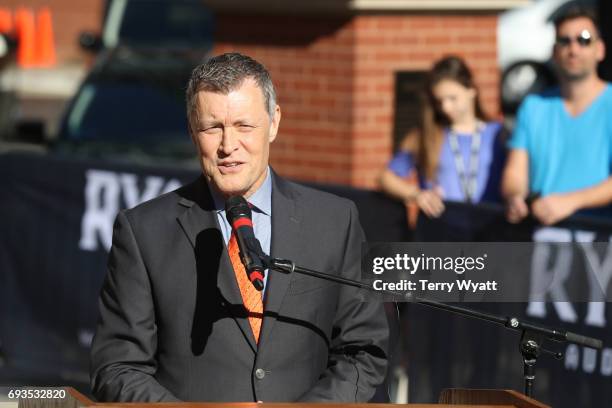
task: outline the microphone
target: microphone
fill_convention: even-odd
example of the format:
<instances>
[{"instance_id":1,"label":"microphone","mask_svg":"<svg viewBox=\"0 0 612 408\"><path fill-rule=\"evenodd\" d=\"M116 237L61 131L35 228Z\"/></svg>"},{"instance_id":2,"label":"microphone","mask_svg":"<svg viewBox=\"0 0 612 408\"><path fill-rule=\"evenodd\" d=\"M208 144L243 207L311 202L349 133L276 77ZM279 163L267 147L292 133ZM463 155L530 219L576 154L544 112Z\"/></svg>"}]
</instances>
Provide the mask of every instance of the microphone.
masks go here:
<instances>
[{"instance_id":1,"label":"microphone","mask_svg":"<svg viewBox=\"0 0 612 408\"><path fill-rule=\"evenodd\" d=\"M263 290L264 286L263 280L265 270L262 259L264 256L259 240L255 237L252 221L251 210L246 200L241 196L233 196L228 199L225 204L226 217L232 228L233 233L235 234L239 250L241 260L245 268L248 277L251 282L258 291Z\"/></svg>"}]
</instances>

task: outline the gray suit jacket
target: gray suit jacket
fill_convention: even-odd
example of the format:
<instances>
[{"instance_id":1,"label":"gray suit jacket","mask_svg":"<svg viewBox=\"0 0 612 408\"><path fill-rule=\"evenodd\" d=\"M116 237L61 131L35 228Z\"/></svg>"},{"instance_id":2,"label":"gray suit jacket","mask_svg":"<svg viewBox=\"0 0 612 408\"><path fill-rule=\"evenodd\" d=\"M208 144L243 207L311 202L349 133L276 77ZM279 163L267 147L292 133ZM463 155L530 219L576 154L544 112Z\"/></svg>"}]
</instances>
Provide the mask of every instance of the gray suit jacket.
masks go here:
<instances>
[{"instance_id":1,"label":"gray suit jacket","mask_svg":"<svg viewBox=\"0 0 612 408\"><path fill-rule=\"evenodd\" d=\"M116 220L107 276L99 300L100 317L91 352L91 377L93 393L101 401L342 401L367 401L385 377L388 330L382 304L362 302L358 289L302 275L270 272L264 308L264 320L258 346L249 325L206 182L201 178L191 184L120 213ZM348 200L291 183L273 175L271 256L293 260L297 265L355 279L360 278L360 246L364 238L354 204Z\"/></svg>"}]
</instances>

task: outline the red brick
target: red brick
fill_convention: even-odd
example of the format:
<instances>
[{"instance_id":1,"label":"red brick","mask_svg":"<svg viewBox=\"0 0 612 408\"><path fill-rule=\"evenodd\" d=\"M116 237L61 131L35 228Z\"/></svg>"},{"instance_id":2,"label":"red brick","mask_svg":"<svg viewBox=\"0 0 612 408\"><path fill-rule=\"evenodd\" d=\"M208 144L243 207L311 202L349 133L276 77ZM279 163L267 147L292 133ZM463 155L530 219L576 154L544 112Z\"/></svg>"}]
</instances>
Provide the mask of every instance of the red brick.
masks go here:
<instances>
[{"instance_id":1,"label":"red brick","mask_svg":"<svg viewBox=\"0 0 612 408\"><path fill-rule=\"evenodd\" d=\"M424 16L413 16L408 20L407 24L410 29L428 29L437 28L441 27L441 22L440 17L423 15Z\"/></svg>"},{"instance_id":2,"label":"red brick","mask_svg":"<svg viewBox=\"0 0 612 408\"><path fill-rule=\"evenodd\" d=\"M293 88L298 91L321 91L321 84L319 81L310 79L302 79L304 80L299 80L294 82L293 84Z\"/></svg>"},{"instance_id":3,"label":"red brick","mask_svg":"<svg viewBox=\"0 0 612 408\"><path fill-rule=\"evenodd\" d=\"M376 27L382 30L393 30L404 29L407 24L406 17L398 17L380 16L376 21Z\"/></svg>"},{"instance_id":4,"label":"red brick","mask_svg":"<svg viewBox=\"0 0 612 408\"><path fill-rule=\"evenodd\" d=\"M443 33L441 32L436 35L431 35L424 38L424 42L428 47L432 45L447 45L453 42L454 37L446 31Z\"/></svg>"}]
</instances>

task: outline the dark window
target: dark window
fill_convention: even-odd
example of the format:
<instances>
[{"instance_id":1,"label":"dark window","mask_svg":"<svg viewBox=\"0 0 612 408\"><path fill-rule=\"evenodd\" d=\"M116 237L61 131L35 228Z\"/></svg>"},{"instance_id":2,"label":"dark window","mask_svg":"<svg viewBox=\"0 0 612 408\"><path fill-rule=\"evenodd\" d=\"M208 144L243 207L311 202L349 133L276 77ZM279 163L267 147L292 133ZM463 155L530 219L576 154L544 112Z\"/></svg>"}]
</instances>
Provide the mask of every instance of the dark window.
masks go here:
<instances>
[{"instance_id":1,"label":"dark window","mask_svg":"<svg viewBox=\"0 0 612 408\"><path fill-rule=\"evenodd\" d=\"M394 151L397 151L399 145L408 132L419 125L420 105L424 87L424 83L426 75L426 71L412 71L410 72L400 72L396 73L395 84L395 113L393 133L393 143Z\"/></svg>"}]
</instances>

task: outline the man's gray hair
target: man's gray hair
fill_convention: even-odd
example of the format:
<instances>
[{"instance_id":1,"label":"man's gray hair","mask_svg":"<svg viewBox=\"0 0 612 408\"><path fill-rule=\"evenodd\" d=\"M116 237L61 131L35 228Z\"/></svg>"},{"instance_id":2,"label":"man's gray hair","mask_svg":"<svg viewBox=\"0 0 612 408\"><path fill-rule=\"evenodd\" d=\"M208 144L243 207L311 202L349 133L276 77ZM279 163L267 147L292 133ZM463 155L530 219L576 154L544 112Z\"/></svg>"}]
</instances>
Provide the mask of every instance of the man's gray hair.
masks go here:
<instances>
[{"instance_id":1,"label":"man's gray hair","mask_svg":"<svg viewBox=\"0 0 612 408\"><path fill-rule=\"evenodd\" d=\"M193 124L197 117L197 94L201 91L206 91L227 94L241 86L245 79L253 78L261 90L264 97L264 101L269 117L273 118L276 106L276 93L269 73L263 65L250 57L237 53L226 53L211 58L194 69L189 80L186 93L187 114L190 128L195 131Z\"/></svg>"}]
</instances>

